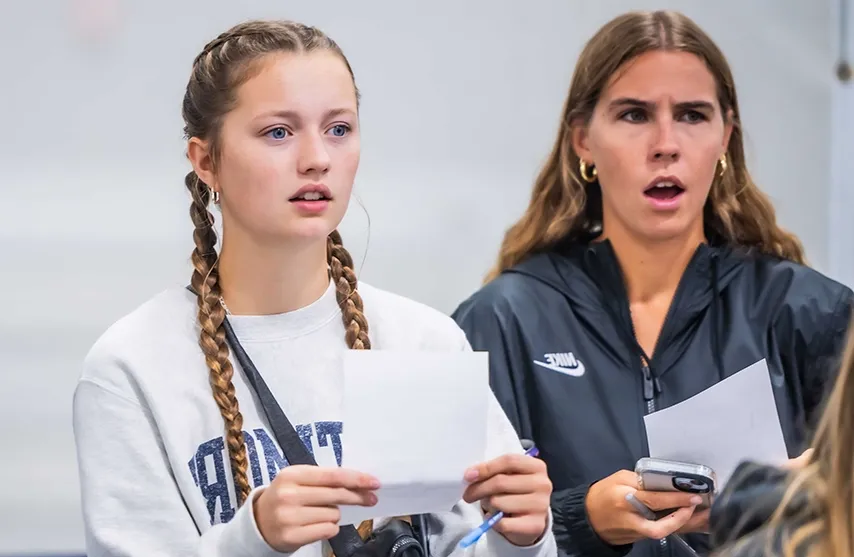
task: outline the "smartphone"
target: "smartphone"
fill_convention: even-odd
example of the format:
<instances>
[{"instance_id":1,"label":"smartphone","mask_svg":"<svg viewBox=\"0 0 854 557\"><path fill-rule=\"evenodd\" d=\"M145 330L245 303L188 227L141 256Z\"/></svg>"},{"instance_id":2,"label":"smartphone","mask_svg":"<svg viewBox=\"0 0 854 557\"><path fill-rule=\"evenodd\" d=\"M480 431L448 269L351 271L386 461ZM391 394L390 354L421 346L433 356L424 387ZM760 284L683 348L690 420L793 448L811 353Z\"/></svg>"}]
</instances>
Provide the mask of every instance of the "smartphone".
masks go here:
<instances>
[{"instance_id":1,"label":"smartphone","mask_svg":"<svg viewBox=\"0 0 854 557\"><path fill-rule=\"evenodd\" d=\"M636 465L635 470L638 478L639 488L646 491L679 491L699 495L704 501L696 508L705 509L711 506L716 488L716 477L714 472L710 467L698 464L658 459L646 457L639 460Z\"/></svg>"}]
</instances>

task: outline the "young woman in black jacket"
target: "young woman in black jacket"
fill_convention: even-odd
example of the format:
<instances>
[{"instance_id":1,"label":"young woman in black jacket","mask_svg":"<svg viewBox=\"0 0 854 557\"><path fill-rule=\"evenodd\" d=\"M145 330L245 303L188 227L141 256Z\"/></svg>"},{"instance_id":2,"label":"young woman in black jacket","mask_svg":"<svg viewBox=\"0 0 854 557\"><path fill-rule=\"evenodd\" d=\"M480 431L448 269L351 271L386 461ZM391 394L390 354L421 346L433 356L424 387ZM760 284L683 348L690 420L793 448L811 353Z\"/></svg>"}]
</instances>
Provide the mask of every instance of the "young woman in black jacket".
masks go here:
<instances>
[{"instance_id":1,"label":"young woman in black jacket","mask_svg":"<svg viewBox=\"0 0 854 557\"><path fill-rule=\"evenodd\" d=\"M497 263L486 284L453 313L475 349L490 351L492 387L521 435L537 442L555 488L552 501L558 545L570 555L660 555L679 551L665 537L679 531L698 549L706 546L708 512L695 512L689 495L637 491L637 497L654 509L681 508L666 518L651 522L638 515L624 497L638 488L632 469L638 459L648 454L643 415L684 400L763 358L767 360L789 456L801 455L827 383L834 375L852 304L852 291L807 267L800 241L777 225L772 204L754 183L746 167L740 115L731 69L715 43L689 18L674 12L630 13L610 21L589 41L578 60L552 153L537 179L527 212L506 234Z\"/></svg>"}]
</instances>

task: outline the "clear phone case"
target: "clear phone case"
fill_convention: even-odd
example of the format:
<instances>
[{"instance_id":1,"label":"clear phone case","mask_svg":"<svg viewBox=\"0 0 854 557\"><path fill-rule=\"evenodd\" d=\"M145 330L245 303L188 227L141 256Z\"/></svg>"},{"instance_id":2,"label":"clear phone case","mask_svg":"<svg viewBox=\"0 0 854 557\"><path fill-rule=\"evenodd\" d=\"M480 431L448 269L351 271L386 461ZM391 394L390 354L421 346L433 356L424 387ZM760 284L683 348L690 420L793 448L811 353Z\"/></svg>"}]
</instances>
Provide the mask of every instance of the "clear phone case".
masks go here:
<instances>
[{"instance_id":1,"label":"clear phone case","mask_svg":"<svg viewBox=\"0 0 854 557\"><path fill-rule=\"evenodd\" d=\"M712 498L716 489L716 476L712 469L704 465L651 458L646 457L639 460L635 468L640 489L647 491L678 491L700 495L705 501L697 508L705 508L711 505Z\"/></svg>"}]
</instances>

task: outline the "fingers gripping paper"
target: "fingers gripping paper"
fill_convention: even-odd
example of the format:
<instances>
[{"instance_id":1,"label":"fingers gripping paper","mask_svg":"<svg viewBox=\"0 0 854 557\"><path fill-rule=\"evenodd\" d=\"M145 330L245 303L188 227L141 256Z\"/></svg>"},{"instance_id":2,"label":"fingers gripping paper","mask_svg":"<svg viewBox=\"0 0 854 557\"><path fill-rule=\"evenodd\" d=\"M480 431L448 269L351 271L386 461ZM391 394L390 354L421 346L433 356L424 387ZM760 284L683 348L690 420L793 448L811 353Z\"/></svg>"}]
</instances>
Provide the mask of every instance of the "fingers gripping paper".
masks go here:
<instances>
[{"instance_id":1,"label":"fingers gripping paper","mask_svg":"<svg viewBox=\"0 0 854 557\"><path fill-rule=\"evenodd\" d=\"M431 353L384 351L347 351L344 362L344 411L342 466L375 476L382 484L377 493L378 503L373 507L341 506L341 524L356 524L367 519L434 512L448 512L460 500L465 489L463 477L466 469L482 461L486 454L487 422L489 391L487 353L477 352Z\"/></svg>"},{"instance_id":2,"label":"fingers gripping paper","mask_svg":"<svg viewBox=\"0 0 854 557\"><path fill-rule=\"evenodd\" d=\"M785 462L788 457L772 388L768 366L763 359L692 397L675 405L644 417L651 457L710 466L716 472L718 492L722 489L739 463L745 459L775 465Z\"/></svg>"}]
</instances>

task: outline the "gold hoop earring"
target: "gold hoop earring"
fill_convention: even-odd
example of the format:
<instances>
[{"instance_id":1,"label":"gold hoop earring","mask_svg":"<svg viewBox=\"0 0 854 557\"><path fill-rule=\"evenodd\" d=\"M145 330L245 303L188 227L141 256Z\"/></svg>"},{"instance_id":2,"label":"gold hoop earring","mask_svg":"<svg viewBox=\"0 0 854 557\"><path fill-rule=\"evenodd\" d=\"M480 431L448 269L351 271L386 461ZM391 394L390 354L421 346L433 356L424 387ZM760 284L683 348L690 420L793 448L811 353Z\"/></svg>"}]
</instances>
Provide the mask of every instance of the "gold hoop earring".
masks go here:
<instances>
[{"instance_id":1,"label":"gold hoop earring","mask_svg":"<svg viewBox=\"0 0 854 557\"><path fill-rule=\"evenodd\" d=\"M579 171L582 178L585 182L589 183L593 183L597 180L598 172L595 166L591 164L590 167L588 165L583 159L579 159ZM590 171L588 175L588 167Z\"/></svg>"},{"instance_id":2,"label":"gold hoop earring","mask_svg":"<svg viewBox=\"0 0 854 557\"><path fill-rule=\"evenodd\" d=\"M212 202L217 205L219 204L220 200L220 193L216 190L210 189L211 194Z\"/></svg>"},{"instance_id":3,"label":"gold hoop earring","mask_svg":"<svg viewBox=\"0 0 854 557\"><path fill-rule=\"evenodd\" d=\"M728 166L727 161L726 154L725 154L720 157L719 161L721 166L720 175L720 176L724 176L727 170Z\"/></svg>"}]
</instances>

